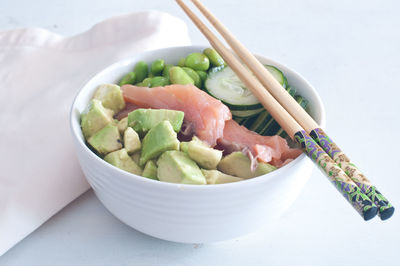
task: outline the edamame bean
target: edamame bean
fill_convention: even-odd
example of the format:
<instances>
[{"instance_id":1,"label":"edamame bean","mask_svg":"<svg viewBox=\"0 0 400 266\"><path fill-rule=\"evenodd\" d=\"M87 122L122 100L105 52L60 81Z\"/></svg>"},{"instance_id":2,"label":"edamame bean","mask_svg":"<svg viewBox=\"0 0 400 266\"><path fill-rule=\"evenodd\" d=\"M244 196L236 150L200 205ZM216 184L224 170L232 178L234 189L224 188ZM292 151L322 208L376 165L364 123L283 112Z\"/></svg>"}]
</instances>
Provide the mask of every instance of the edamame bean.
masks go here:
<instances>
[{"instance_id":1,"label":"edamame bean","mask_svg":"<svg viewBox=\"0 0 400 266\"><path fill-rule=\"evenodd\" d=\"M194 81L193 80L182 68L177 66L174 66L169 69L170 79L171 83L174 84L180 84L185 85L190 84L194 85Z\"/></svg>"},{"instance_id":2,"label":"edamame bean","mask_svg":"<svg viewBox=\"0 0 400 266\"><path fill-rule=\"evenodd\" d=\"M169 80L170 78L169 73L169 69L174 66L170 64L166 64L163 71L162 76L168 79Z\"/></svg>"},{"instance_id":3,"label":"edamame bean","mask_svg":"<svg viewBox=\"0 0 400 266\"><path fill-rule=\"evenodd\" d=\"M207 73L204 71L196 71L196 72L199 76L203 84L204 84L204 83L207 78Z\"/></svg>"},{"instance_id":4,"label":"edamame bean","mask_svg":"<svg viewBox=\"0 0 400 266\"><path fill-rule=\"evenodd\" d=\"M208 57L201 53L192 53L188 55L185 60L185 66L186 66L193 69L194 70L199 70L204 71L208 70L209 66L210 66L210 62L208 58Z\"/></svg>"},{"instance_id":5,"label":"edamame bean","mask_svg":"<svg viewBox=\"0 0 400 266\"><path fill-rule=\"evenodd\" d=\"M145 61L140 61L135 65L134 70L135 74L136 72L136 82L141 82L147 77L148 73L148 66Z\"/></svg>"},{"instance_id":6,"label":"edamame bean","mask_svg":"<svg viewBox=\"0 0 400 266\"><path fill-rule=\"evenodd\" d=\"M145 78L142 82L143 87L151 87L151 79L153 78Z\"/></svg>"},{"instance_id":7,"label":"edamame bean","mask_svg":"<svg viewBox=\"0 0 400 266\"><path fill-rule=\"evenodd\" d=\"M219 55L215 49L211 48L207 48L203 50L203 54L207 56L210 62L213 66L221 66L225 63L223 58Z\"/></svg>"},{"instance_id":8,"label":"edamame bean","mask_svg":"<svg viewBox=\"0 0 400 266\"><path fill-rule=\"evenodd\" d=\"M156 76L152 78L151 79L151 87L154 87L165 86L169 84L169 80L166 78L162 76Z\"/></svg>"},{"instance_id":9,"label":"edamame bean","mask_svg":"<svg viewBox=\"0 0 400 266\"><path fill-rule=\"evenodd\" d=\"M130 72L126 74L121 80L119 84L121 86L125 85L126 84L134 84L136 81L136 73L134 72Z\"/></svg>"},{"instance_id":10,"label":"edamame bean","mask_svg":"<svg viewBox=\"0 0 400 266\"><path fill-rule=\"evenodd\" d=\"M184 67L185 65L185 58L181 58L178 62L177 66L178 65L180 67Z\"/></svg>"},{"instance_id":11,"label":"edamame bean","mask_svg":"<svg viewBox=\"0 0 400 266\"><path fill-rule=\"evenodd\" d=\"M191 77L194 82L194 85L199 88L201 88L202 84L201 78L200 77L193 69L186 67L182 67L183 70Z\"/></svg>"},{"instance_id":12,"label":"edamame bean","mask_svg":"<svg viewBox=\"0 0 400 266\"><path fill-rule=\"evenodd\" d=\"M163 59L159 59L157 60L156 60L152 63L151 68L151 73L155 76L160 75L163 70L165 66L165 61Z\"/></svg>"}]
</instances>

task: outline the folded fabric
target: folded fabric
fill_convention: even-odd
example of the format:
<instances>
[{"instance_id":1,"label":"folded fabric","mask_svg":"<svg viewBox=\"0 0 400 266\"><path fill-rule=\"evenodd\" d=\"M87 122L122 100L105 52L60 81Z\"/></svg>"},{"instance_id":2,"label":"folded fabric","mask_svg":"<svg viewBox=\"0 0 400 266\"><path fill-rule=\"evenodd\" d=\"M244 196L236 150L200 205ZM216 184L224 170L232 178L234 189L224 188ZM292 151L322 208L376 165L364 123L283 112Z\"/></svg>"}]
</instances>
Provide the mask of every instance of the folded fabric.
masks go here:
<instances>
[{"instance_id":1,"label":"folded fabric","mask_svg":"<svg viewBox=\"0 0 400 266\"><path fill-rule=\"evenodd\" d=\"M68 118L71 104L79 89L97 72L114 62L146 50L172 46L181 46L190 44L186 26L182 21L168 14L156 11L151 11L131 14L112 18L96 25L88 31L72 37L64 37L39 28L22 29L0 32L0 148L0 256L10 248L33 231L53 215L89 188L80 169L72 146Z\"/></svg>"}]
</instances>

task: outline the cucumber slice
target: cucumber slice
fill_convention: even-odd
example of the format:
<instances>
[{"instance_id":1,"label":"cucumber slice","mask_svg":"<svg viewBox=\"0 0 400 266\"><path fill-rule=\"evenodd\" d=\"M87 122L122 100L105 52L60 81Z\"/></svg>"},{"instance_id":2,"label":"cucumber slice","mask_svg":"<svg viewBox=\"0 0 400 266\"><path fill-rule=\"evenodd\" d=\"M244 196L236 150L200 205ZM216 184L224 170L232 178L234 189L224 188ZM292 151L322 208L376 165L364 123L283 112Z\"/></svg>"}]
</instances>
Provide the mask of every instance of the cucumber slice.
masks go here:
<instances>
[{"instance_id":1,"label":"cucumber slice","mask_svg":"<svg viewBox=\"0 0 400 266\"><path fill-rule=\"evenodd\" d=\"M288 87L286 89L289 94L290 94L293 98L296 93L296 89L291 87L289 84Z\"/></svg>"},{"instance_id":2,"label":"cucumber slice","mask_svg":"<svg viewBox=\"0 0 400 266\"><path fill-rule=\"evenodd\" d=\"M248 110L233 110L231 111L232 115L236 117L245 118L253 116L258 114L264 110L264 108L258 108L260 109Z\"/></svg>"},{"instance_id":3,"label":"cucumber slice","mask_svg":"<svg viewBox=\"0 0 400 266\"><path fill-rule=\"evenodd\" d=\"M212 68L208 73L208 77L205 82L204 87L207 92L212 96L220 100L232 110L253 110L262 108L262 106L258 100L244 84L240 80L229 66L221 68L221 67ZM280 70L275 67L268 65L265 66L278 81L286 88L287 84L287 79Z\"/></svg>"},{"instance_id":4,"label":"cucumber slice","mask_svg":"<svg viewBox=\"0 0 400 266\"><path fill-rule=\"evenodd\" d=\"M268 117L269 117L269 113L265 110L263 112L258 115L253 124L248 127L248 129L254 131L258 133L263 129Z\"/></svg>"},{"instance_id":5,"label":"cucumber slice","mask_svg":"<svg viewBox=\"0 0 400 266\"><path fill-rule=\"evenodd\" d=\"M254 122L258 116L253 116L251 117L246 118L242 121L241 121L240 125L242 125L246 127L247 128L249 128Z\"/></svg>"},{"instance_id":6,"label":"cucumber slice","mask_svg":"<svg viewBox=\"0 0 400 266\"><path fill-rule=\"evenodd\" d=\"M277 135L286 136L282 134L284 133L287 135L277 122L274 120L270 128L266 129L263 135L269 135L267 136ZM306 109L307 105L308 105L308 101L303 98L302 96L298 95L294 96L294 98L302 108Z\"/></svg>"},{"instance_id":7,"label":"cucumber slice","mask_svg":"<svg viewBox=\"0 0 400 266\"><path fill-rule=\"evenodd\" d=\"M281 85L285 88L286 88L288 84L287 79L282 72L277 68L271 65L264 65L268 70Z\"/></svg>"},{"instance_id":8,"label":"cucumber slice","mask_svg":"<svg viewBox=\"0 0 400 266\"><path fill-rule=\"evenodd\" d=\"M240 124L247 118L238 117L234 117L233 120L237 122L239 124Z\"/></svg>"}]
</instances>

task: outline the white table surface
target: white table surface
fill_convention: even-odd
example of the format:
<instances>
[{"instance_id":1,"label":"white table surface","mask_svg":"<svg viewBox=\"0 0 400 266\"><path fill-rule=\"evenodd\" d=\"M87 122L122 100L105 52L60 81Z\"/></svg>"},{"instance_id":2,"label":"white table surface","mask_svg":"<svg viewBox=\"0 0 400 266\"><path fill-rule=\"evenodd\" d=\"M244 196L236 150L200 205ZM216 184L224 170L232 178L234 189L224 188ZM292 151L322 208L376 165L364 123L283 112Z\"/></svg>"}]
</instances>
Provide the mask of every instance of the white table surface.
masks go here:
<instances>
[{"instance_id":1,"label":"white table surface","mask_svg":"<svg viewBox=\"0 0 400 266\"><path fill-rule=\"evenodd\" d=\"M314 0L274 0L218 1L204 0L205 4L254 52L268 56L285 64L301 73L316 87L325 103L327 112L327 131L396 206L400 208L400 174L399 139L397 135L400 130L400 31L399 0L322 1ZM378 218L365 223L316 169L296 203L285 213L276 227L234 240L206 245L192 245L173 243L152 238L134 230L118 221L104 208L91 191L84 194L0 258L0 265L352 265L399 265L400 215L398 211L391 220L382 222ZM0 30L31 26L43 27L61 34L72 35L84 31L97 22L115 15L142 10L158 9L183 18L188 24L193 44L203 44L207 42L172 0L135 1L131 0L66 1L58 0L1 0L0 5Z\"/></svg>"}]
</instances>

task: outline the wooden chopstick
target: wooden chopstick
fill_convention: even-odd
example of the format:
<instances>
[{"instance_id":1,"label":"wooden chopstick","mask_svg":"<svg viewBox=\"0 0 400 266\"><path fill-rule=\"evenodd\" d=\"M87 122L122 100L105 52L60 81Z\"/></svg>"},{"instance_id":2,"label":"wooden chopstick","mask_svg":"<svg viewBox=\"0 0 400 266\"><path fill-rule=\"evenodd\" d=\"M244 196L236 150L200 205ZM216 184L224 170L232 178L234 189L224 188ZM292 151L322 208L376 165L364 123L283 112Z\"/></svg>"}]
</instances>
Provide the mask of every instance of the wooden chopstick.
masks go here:
<instances>
[{"instance_id":1,"label":"wooden chopstick","mask_svg":"<svg viewBox=\"0 0 400 266\"><path fill-rule=\"evenodd\" d=\"M379 208L379 216L384 220L390 218L393 214L394 208L389 202L365 176L350 160L322 129L319 126L314 120L281 85L272 75L232 33L198 0L191 0L195 5L216 29L236 53L254 74L262 84L272 95L290 114L306 131L330 156L360 188L362 192L368 195Z\"/></svg>"},{"instance_id":2,"label":"wooden chopstick","mask_svg":"<svg viewBox=\"0 0 400 266\"><path fill-rule=\"evenodd\" d=\"M377 207L366 195L362 193L360 189L346 174L312 138L307 133L297 122L275 99L262 85L241 63L224 45L181 0L175 0L217 51L229 65L236 74L258 99L271 115L290 136L300 144L303 150L314 162L318 164L323 172L348 201L358 212L365 220L372 219L377 213Z\"/></svg>"}]
</instances>

